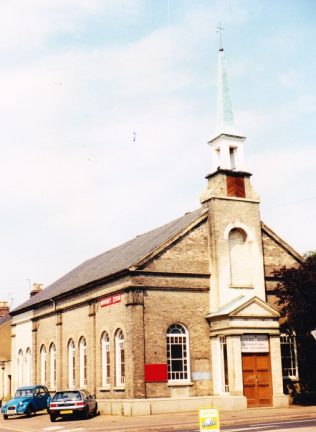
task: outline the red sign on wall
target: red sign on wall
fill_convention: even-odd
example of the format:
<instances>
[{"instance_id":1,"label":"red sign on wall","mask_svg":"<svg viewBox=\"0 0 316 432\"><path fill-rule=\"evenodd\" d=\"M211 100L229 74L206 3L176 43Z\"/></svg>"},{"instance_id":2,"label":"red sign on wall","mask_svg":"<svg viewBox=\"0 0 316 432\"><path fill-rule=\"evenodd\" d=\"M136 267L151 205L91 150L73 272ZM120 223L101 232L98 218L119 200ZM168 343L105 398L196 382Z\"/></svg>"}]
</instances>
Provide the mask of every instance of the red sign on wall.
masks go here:
<instances>
[{"instance_id":1,"label":"red sign on wall","mask_svg":"<svg viewBox=\"0 0 316 432\"><path fill-rule=\"evenodd\" d=\"M113 304L121 302L121 296L120 294L116 294L105 298L100 301L100 304L101 308L112 305Z\"/></svg>"},{"instance_id":2,"label":"red sign on wall","mask_svg":"<svg viewBox=\"0 0 316 432\"><path fill-rule=\"evenodd\" d=\"M167 364L145 364L145 382L167 382L168 380L168 369Z\"/></svg>"}]
</instances>

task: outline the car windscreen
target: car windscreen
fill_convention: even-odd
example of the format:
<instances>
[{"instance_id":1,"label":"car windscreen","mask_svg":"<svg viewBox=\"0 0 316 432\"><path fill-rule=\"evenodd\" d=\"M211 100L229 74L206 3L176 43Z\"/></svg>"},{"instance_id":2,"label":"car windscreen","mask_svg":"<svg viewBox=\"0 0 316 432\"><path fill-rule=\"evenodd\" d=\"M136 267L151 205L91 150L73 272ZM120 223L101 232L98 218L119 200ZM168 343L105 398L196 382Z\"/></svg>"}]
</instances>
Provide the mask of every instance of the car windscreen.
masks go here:
<instances>
[{"instance_id":1,"label":"car windscreen","mask_svg":"<svg viewBox=\"0 0 316 432\"><path fill-rule=\"evenodd\" d=\"M82 400L82 398L80 392L76 391L66 391L62 392L57 392L54 396L52 400L54 401L63 400Z\"/></svg>"},{"instance_id":2,"label":"car windscreen","mask_svg":"<svg viewBox=\"0 0 316 432\"><path fill-rule=\"evenodd\" d=\"M17 390L15 394L15 398L24 397L26 397L33 396L34 390L35 389L22 389L24 390L20 389L22 390Z\"/></svg>"}]
</instances>

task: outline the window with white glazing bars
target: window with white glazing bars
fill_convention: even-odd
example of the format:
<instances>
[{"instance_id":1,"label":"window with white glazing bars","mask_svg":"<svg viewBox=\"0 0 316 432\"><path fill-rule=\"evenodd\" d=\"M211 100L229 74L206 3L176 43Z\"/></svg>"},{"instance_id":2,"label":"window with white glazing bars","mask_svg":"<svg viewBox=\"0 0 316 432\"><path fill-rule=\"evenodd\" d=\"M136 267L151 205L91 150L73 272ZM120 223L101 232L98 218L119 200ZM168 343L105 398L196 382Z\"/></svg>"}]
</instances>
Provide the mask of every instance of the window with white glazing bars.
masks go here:
<instances>
[{"instance_id":1,"label":"window with white glazing bars","mask_svg":"<svg viewBox=\"0 0 316 432\"><path fill-rule=\"evenodd\" d=\"M189 381L189 343L187 329L186 331L185 327L179 324L173 324L168 328L167 333L167 353L168 375L168 381Z\"/></svg>"},{"instance_id":2,"label":"window with white glazing bars","mask_svg":"<svg viewBox=\"0 0 316 432\"><path fill-rule=\"evenodd\" d=\"M75 351L76 353L75 345L74 341L71 339L68 344L68 378L69 388L74 388L75 386L75 373L76 369L75 360Z\"/></svg>"},{"instance_id":3,"label":"window with white glazing bars","mask_svg":"<svg viewBox=\"0 0 316 432\"><path fill-rule=\"evenodd\" d=\"M109 336L107 332L104 332L101 339L101 354L102 376L102 387L105 387L110 385L110 341Z\"/></svg>"},{"instance_id":4,"label":"window with white glazing bars","mask_svg":"<svg viewBox=\"0 0 316 432\"><path fill-rule=\"evenodd\" d=\"M280 336L281 349L282 369L283 378L287 378L289 379L296 380L299 378L298 373L297 349L296 346L296 338L294 334L286 333L282 333Z\"/></svg>"},{"instance_id":5,"label":"window with white glazing bars","mask_svg":"<svg viewBox=\"0 0 316 432\"><path fill-rule=\"evenodd\" d=\"M87 346L86 341L84 337L83 336L80 340L79 345L79 369L80 375L79 373L80 381L80 387L86 387L87 385Z\"/></svg>"},{"instance_id":6,"label":"window with white glazing bars","mask_svg":"<svg viewBox=\"0 0 316 432\"><path fill-rule=\"evenodd\" d=\"M56 370L57 366L56 355L56 347L54 343L52 343L50 347L50 387L51 389L55 389L56 387L56 376L57 378Z\"/></svg>"},{"instance_id":7,"label":"window with white glazing bars","mask_svg":"<svg viewBox=\"0 0 316 432\"><path fill-rule=\"evenodd\" d=\"M44 345L41 347L40 354L40 368L41 366L40 372L41 385L46 385L47 362L46 349Z\"/></svg>"},{"instance_id":8,"label":"window with white glazing bars","mask_svg":"<svg viewBox=\"0 0 316 432\"><path fill-rule=\"evenodd\" d=\"M220 337L220 342L221 360L221 364L222 384L222 389L223 393L228 393L229 391L228 367L227 350L227 344L226 337Z\"/></svg>"},{"instance_id":9,"label":"window with white glazing bars","mask_svg":"<svg viewBox=\"0 0 316 432\"><path fill-rule=\"evenodd\" d=\"M115 364L116 370L115 377L116 385L117 387L121 387L125 385L125 354L124 339L124 335L121 329L118 329L115 335Z\"/></svg>"}]
</instances>

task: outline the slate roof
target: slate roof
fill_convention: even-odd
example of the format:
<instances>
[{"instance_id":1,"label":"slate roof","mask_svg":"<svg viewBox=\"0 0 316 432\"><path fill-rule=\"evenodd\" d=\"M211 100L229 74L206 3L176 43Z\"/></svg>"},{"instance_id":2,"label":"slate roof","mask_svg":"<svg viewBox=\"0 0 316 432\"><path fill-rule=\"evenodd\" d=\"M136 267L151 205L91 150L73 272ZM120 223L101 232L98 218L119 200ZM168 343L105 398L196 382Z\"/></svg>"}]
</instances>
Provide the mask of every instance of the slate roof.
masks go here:
<instances>
[{"instance_id":1,"label":"slate roof","mask_svg":"<svg viewBox=\"0 0 316 432\"><path fill-rule=\"evenodd\" d=\"M103 279L127 269L136 264L161 245L182 231L206 212L204 207L189 213L163 226L141 235L123 244L86 261L28 300L13 310L10 314L14 315L23 310L31 309L31 307L55 297L86 285Z\"/></svg>"},{"instance_id":2,"label":"slate roof","mask_svg":"<svg viewBox=\"0 0 316 432\"><path fill-rule=\"evenodd\" d=\"M12 319L12 316L10 314L6 314L6 315L0 318L0 326L1 326Z\"/></svg>"}]
</instances>

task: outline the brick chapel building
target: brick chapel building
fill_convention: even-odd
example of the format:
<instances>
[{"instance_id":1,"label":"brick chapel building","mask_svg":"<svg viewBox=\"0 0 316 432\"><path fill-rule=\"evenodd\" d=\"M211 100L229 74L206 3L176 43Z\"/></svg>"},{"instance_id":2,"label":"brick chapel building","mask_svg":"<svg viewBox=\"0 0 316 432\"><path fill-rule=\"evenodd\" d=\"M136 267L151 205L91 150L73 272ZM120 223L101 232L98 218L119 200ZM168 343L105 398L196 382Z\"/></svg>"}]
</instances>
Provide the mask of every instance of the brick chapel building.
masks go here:
<instances>
[{"instance_id":1,"label":"brick chapel building","mask_svg":"<svg viewBox=\"0 0 316 432\"><path fill-rule=\"evenodd\" d=\"M251 175L244 166L243 145L245 138L235 129L228 91L224 52L219 50L218 109L218 130L209 142L216 168L207 177L207 187L202 195L200 208L154 230L139 236L80 265L12 311L12 373L15 387L23 383L42 383L52 391L63 388L83 387L97 395L102 412L130 415L190 410L211 405L224 409L239 409L258 406L286 406L289 398L283 394L283 377L298 378L294 342L291 335L280 336L279 314L274 293L276 282L273 272L283 266L296 266L303 258L260 220L259 199L251 184Z\"/></svg>"}]
</instances>

